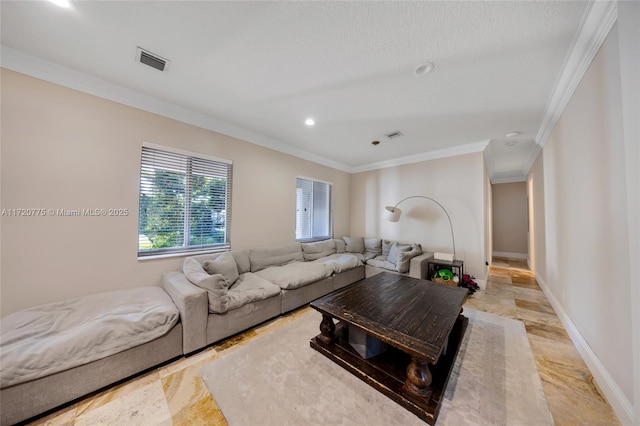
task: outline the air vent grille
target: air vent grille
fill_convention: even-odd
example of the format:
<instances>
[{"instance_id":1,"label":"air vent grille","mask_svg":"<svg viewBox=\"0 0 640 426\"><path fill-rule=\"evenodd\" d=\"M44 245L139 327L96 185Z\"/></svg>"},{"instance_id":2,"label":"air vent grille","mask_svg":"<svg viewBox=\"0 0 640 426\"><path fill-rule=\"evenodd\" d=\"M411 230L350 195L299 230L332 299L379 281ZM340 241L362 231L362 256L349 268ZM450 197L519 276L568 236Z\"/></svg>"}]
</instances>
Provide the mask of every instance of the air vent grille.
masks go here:
<instances>
[{"instance_id":1,"label":"air vent grille","mask_svg":"<svg viewBox=\"0 0 640 426\"><path fill-rule=\"evenodd\" d=\"M137 49L137 60L141 63L147 65L160 71L164 71L168 68L169 61L159 56L139 47Z\"/></svg>"},{"instance_id":2,"label":"air vent grille","mask_svg":"<svg viewBox=\"0 0 640 426\"><path fill-rule=\"evenodd\" d=\"M387 134L386 137L390 139L396 138L404 135L403 134L403 133L399 131L394 131L394 132Z\"/></svg>"}]
</instances>

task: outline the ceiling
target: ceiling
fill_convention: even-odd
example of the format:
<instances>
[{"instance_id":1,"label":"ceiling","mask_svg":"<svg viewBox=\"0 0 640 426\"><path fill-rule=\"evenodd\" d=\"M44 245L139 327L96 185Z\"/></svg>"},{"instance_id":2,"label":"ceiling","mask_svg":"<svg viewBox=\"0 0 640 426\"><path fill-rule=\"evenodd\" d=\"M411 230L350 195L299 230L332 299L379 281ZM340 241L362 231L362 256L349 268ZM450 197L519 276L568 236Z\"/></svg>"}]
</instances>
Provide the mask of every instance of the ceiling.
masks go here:
<instances>
[{"instance_id":1,"label":"ceiling","mask_svg":"<svg viewBox=\"0 0 640 426\"><path fill-rule=\"evenodd\" d=\"M31 75L42 76L66 73L58 82L182 120L350 172L354 172L468 152L485 151L492 181L524 179L529 158L538 149L536 138L558 80L590 3L581 1L361 2L73 1L67 10L45 1L1 1L2 65L19 70L17 63L28 63ZM171 61L167 71L161 72L135 61L137 45ZM413 69L427 61L436 65L431 74L415 75ZM391 140L384 136L397 130L402 136ZM315 127L303 124L308 117L315 118ZM520 132L513 138L504 135L511 132Z\"/></svg>"}]
</instances>

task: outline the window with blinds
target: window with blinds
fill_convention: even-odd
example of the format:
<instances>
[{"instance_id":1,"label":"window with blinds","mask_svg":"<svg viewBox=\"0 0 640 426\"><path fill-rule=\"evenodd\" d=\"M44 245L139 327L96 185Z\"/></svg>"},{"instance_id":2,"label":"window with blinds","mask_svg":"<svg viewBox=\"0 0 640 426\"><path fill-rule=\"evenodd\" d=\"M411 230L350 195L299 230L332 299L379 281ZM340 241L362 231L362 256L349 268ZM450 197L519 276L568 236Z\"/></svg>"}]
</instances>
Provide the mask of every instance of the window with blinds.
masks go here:
<instances>
[{"instance_id":1,"label":"window with blinds","mask_svg":"<svg viewBox=\"0 0 640 426\"><path fill-rule=\"evenodd\" d=\"M138 257L163 254L182 253L197 251L221 251L230 249L231 187L232 165L230 161L196 156L188 153L159 148L145 143L142 149L139 201L139 238Z\"/></svg>"},{"instance_id":2,"label":"window with blinds","mask_svg":"<svg viewBox=\"0 0 640 426\"><path fill-rule=\"evenodd\" d=\"M304 178L296 178L296 241L318 240L331 238L332 234L331 213L331 184L312 180Z\"/></svg>"}]
</instances>

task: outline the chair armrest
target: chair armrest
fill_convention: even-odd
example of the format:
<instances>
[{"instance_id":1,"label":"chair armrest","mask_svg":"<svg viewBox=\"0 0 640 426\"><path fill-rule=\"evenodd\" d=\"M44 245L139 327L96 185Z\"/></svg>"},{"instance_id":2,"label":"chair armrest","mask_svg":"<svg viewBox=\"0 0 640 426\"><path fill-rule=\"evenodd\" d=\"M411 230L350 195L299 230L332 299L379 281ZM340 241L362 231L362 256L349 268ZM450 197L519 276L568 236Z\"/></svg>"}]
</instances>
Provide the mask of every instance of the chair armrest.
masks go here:
<instances>
[{"instance_id":1,"label":"chair armrest","mask_svg":"<svg viewBox=\"0 0 640 426\"><path fill-rule=\"evenodd\" d=\"M185 276L182 272L175 271L171 271L163 274L161 286L169 294L179 311L183 329L183 352L185 355L203 347L207 345L206 336L206 332L208 312L208 297L206 291L192 284Z\"/></svg>"},{"instance_id":2,"label":"chair armrest","mask_svg":"<svg viewBox=\"0 0 640 426\"><path fill-rule=\"evenodd\" d=\"M409 276L414 278L423 279L428 279L427 274L427 262L429 258L434 254L430 252L425 252L420 255L415 257L410 260Z\"/></svg>"}]
</instances>

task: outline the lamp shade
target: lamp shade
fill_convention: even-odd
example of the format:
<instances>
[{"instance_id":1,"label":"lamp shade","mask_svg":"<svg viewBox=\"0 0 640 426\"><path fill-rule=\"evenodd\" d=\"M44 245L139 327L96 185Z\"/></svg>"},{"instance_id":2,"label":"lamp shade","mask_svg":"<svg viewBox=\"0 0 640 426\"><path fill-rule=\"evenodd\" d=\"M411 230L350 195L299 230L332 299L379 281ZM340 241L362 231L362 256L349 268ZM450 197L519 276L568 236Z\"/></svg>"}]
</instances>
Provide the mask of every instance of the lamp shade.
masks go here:
<instances>
[{"instance_id":1,"label":"lamp shade","mask_svg":"<svg viewBox=\"0 0 640 426\"><path fill-rule=\"evenodd\" d=\"M398 222L400 218L402 212L400 208L396 207L389 206L385 206L386 216L386 220L390 221L391 222Z\"/></svg>"}]
</instances>

